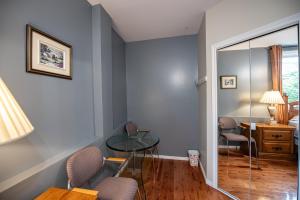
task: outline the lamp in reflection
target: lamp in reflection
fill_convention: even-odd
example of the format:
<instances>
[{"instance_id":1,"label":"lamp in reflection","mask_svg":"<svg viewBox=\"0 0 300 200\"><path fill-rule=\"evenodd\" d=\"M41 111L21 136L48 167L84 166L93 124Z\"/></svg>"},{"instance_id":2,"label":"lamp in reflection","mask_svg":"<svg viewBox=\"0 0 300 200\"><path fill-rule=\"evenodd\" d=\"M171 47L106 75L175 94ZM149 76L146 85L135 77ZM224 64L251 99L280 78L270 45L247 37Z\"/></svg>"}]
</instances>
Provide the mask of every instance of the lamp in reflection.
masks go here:
<instances>
[{"instance_id":1,"label":"lamp in reflection","mask_svg":"<svg viewBox=\"0 0 300 200\"><path fill-rule=\"evenodd\" d=\"M0 144L4 144L15 140L24 137L29 134L34 130L34 128L21 108L7 87L1 78L0 79Z\"/></svg>"},{"instance_id":2,"label":"lamp in reflection","mask_svg":"<svg viewBox=\"0 0 300 200\"><path fill-rule=\"evenodd\" d=\"M281 104L285 104L285 103L279 91L275 91L271 90L273 91L266 91L260 101L262 103L271 104L268 106L268 110L271 118L270 123L270 124L274 125L278 123L277 122L275 119L276 109L276 105Z\"/></svg>"}]
</instances>

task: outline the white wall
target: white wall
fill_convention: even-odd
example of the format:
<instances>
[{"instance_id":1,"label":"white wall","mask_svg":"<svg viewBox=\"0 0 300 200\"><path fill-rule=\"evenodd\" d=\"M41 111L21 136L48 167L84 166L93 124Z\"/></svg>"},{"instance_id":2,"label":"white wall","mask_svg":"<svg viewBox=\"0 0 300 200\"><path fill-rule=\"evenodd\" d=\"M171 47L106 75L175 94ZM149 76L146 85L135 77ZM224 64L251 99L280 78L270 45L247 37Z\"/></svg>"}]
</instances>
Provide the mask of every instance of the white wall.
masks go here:
<instances>
[{"instance_id":1,"label":"white wall","mask_svg":"<svg viewBox=\"0 0 300 200\"><path fill-rule=\"evenodd\" d=\"M206 176L209 181L213 181L213 164L212 160L213 156L212 125L212 82L211 78L212 72L212 45L219 42L227 39L247 32L265 25L283 18L300 12L300 0L227 0L223 0L215 6L206 11L206 73L208 77L207 88L206 94L203 90L200 96L204 99L206 96L207 106L206 118L201 118L201 123L206 120L207 126L207 163L201 163L206 166L207 170ZM199 65L201 72L203 66Z\"/></svg>"}]
</instances>

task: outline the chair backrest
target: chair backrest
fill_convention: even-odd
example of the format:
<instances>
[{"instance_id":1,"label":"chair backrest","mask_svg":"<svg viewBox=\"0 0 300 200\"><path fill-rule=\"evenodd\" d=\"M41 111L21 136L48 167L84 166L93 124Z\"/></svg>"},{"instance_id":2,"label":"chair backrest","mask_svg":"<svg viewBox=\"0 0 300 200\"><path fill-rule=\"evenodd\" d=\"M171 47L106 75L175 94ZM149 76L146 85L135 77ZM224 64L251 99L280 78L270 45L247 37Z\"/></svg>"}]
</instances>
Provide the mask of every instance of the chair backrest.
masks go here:
<instances>
[{"instance_id":1,"label":"chair backrest","mask_svg":"<svg viewBox=\"0 0 300 200\"><path fill-rule=\"evenodd\" d=\"M127 122L125 126L125 129L129 137L130 136L137 135L138 133L138 128L136 124L130 121L131 122Z\"/></svg>"},{"instance_id":2,"label":"chair backrest","mask_svg":"<svg viewBox=\"0 0 300 200\"><path fill-rule=\"evenodd\" d=\"M101 152L98 147L92 146L80 150L74 153L67 161L67 172L68 178L72 187L80 187L86 184L88 181L90 179L99 171L103 164L103 156Z\"/></svg>"},{"instance_id":3,"label":"chair backrest","mask_svg":"<svg viewBox=\"0 0 300 200\"><path fill-rule=\"evenodd\" d=\"M222 129L233 129L237 128L237 124L235 120L233 118L227 117L220 117L219 120L219 128Z\"/></svg>"}]
</instances>

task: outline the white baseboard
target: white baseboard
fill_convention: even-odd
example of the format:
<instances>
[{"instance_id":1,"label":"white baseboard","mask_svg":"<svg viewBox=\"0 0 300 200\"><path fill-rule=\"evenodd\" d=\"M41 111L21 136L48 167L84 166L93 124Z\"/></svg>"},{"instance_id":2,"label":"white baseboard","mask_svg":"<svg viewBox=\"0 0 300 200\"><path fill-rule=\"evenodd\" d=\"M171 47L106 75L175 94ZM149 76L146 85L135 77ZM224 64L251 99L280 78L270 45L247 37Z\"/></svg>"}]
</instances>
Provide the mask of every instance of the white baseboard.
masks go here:
<instances>
[{"instance_id":1,"label":"white baseboard","mask_svg":"<svg viewBox=\"0 0 300 200\"><path fill-rule=\"evenodd\" d=\"M180 160L187 161L190 159L187 157L174 156L162 155L158 155L160 156L156 155L152 155L156 158L162 159L175 160ZM146 154L145 158L146 157L151 157L151 156L150 154Z\"/></svg>"}]
</instances>

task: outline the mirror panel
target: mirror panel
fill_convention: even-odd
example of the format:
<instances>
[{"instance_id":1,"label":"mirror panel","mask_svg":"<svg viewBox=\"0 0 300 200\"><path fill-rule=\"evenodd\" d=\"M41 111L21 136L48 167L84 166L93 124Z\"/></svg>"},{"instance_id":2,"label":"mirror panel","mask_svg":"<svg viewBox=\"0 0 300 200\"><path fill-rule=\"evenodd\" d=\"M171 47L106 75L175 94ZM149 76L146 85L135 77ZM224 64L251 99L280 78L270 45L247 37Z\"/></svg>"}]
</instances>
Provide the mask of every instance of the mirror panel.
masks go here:
<instances>
[{"instance_id":1,"label":"mirror panel","mask_svg":"<svg viewBox=\"0 0 300 200\"><path fill-rule=\"evenodd\" d=\"M297 199L298 167L298 161L299 109L299 65L298 26L293 26L238 44L218 50L217 55L218 89L218 187L234 198L243 199Z\"/></svg>"},{"instance_id":2,"label":"mirror panel","mask_svg":"<svg viewBox=\"0 0 300 200\"><path fill-rule=\"evenodd\" d=\"M246 129L241 128L241 122L250 122L251 117L250 102L251 98L250 89L250 62L249 64L250 57L249 42L244 42L218 51L217 57L218 85L218 117L219 121L218 146L218 186L223 190L241 199L248 199L250 192L250 157L248 156L247 139L244 135L249 135L249 132L245 134Z\"/></svg>"},{"instance_id":3,"label":"mirror panel","mask_svg":"<svg viewBox=\"0 0 300 200\"><path fill-rule=\"evenodd\" d=\"M252 200L261 199L297 199L297 171L298 165L296 159L296 149L297 147L294 136L297 136L297 131L295 127L299 125L299 118L298 113L291 114L292 104L298 104L299 94L299 74L298 51L298 27L294 26L251 40L250 39L251 68L251 122L256 123L255 130L251 131L251 136L253 140L251 147L251 182L250 180L251 190L250 196ZM275 120L270 120L272 113L267 112L271 102L265 102L262 98L267 91L278 91L279 98L286 103L279 105L280 101L274 101L276 110L275 116ZM255 144L257 144L258 156L256 154Z\"/></svg>"}]
</instances>

